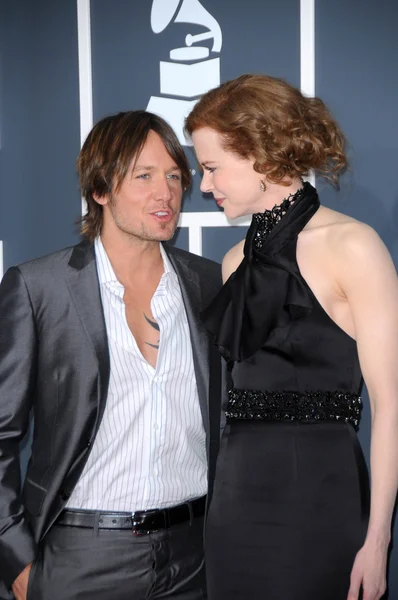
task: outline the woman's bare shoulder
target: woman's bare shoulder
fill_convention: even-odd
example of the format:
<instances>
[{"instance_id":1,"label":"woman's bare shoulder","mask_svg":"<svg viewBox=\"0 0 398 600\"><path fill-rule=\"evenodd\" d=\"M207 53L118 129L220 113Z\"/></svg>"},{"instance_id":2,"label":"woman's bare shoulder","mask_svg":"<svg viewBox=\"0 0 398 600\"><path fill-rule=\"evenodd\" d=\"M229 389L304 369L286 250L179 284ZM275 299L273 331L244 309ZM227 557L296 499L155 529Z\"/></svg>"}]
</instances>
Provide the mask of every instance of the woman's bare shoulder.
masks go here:
<instances>
[{"instance_id":1,"label":"woman's bare shoulder","mask_svg":"<svg viewBox=\"0 0 398 600\"><path fill-rule=\"evenodd\" d=\"M234 246L226 253L222 262L222 271L223 281L225 282L230 276L237 268L241 262L243 258L243 252L245 240L244 239Z\"/></svg>"},{"instance_id":2,"label":"woman's bare shoulder","mask_svg":"<svg viewBox=\"0 0 398 600\"><path fill-rule=\"evenodd\" d=\"M348 267L351 266L355 268L356 263L364 261L369 261L373 264L386 259L388 253L383 242L375 230L367 224L344 214L325 207L321 207L318 212L308 225L308 234L313 234L315 242L315 236L319 236L319 241L323 241L323 248L332 256L335 261L342 262Z\"/></svg>"},{"instance_id":3,"label":"woman's bare shoulder","mask_svg":"<svg viewBox=\"0 0 398 600\"><path fill-rule=\"evenodd\" d=\"M348 244L376 243L378 239L381 243L381 241L378 235L372 227L347 215L331 209L321 206L315 215L304 230L312 234L322 236L327 244L337 245L341 249Z\"/></svg>"},{"instance_id":4,"label":"woman's bare shoulder","mask_svg":"<svg viewBox=\"0 0 398 600\"><path fill-rule=\"evenodd\" d=\"M309 222L305 229L309 231L322 228L327 228L331 229L339 226L353 224L361 224L359 221L345 214L326 207L322 205Z\"/></svg>"}]
</instances>

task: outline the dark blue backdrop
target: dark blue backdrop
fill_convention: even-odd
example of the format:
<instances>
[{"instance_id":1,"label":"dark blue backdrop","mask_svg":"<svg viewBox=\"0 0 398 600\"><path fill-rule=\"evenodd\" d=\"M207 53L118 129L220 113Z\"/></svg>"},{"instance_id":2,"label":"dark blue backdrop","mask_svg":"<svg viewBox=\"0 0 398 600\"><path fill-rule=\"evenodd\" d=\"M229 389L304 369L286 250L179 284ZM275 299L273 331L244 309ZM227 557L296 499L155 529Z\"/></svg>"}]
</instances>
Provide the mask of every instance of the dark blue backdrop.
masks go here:
<instances>
[{"instance_id":1,"label":"dark blue backdrop","mask_svg":"<svg viewBox=\"0 0 398 600\"><path fill-rule=\"evenodd\" d=\"M80 199L74 165L80 144L79 81L76 2L70 0L0 0L0 238L4 245L4 268L76 242L78 237L74 223L80 214ZM398 181L396 177L398 149L398 80L396 62L398 54L398 3L394 0L316 0L316 91L331 108L349 138L352 169L345 177L339 195L320 182L319 189L322 202L368 223L378 231L397 261ZM112 112L146 107L152 94L159 94L159 61L168 60L170 49L183 45L185 34L204 31L199 26L172 22L163 32L155 35L150 26L151 1L111 0L91 0L92 39L93 99L94 121ZM283 77L300 86L300 0L202 0L202 4L220 24L223 38L220 60L221 82L245 72L261 72ZM228 247L244 236L244 229L205 226L203 230L203 255L220 260ZM185 200L184 211L217 212L215 205L204 200L199 192L199 178L196 174L192 195ZM398 551L393 550L390 577L390 599L398 599ZM365 409L360 432L360 438L367 458L369 451L369 411L365 396ZM183 229L177 239L177 245L188 248L188 231ZM194 167L192 149L186 148Z\"/></svg>"}]
</instances>

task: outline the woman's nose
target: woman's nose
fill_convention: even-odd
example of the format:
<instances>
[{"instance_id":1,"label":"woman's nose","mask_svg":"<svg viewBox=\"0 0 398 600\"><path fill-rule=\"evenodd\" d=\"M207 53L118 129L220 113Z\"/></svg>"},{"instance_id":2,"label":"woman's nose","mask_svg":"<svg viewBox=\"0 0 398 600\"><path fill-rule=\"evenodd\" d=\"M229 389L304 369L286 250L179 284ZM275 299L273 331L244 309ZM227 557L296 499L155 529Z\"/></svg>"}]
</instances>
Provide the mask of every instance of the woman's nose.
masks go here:
<instances>
[{"instance_id":1,"label":"woman's nose","mask_svg":"<svg viewBox=\"0 0 398 600\"><path fill-rule=\"evenodd\" d=\"M213 187L211 183L211 179L209 175L206 171L204 171L202 176L202 180L200 186L200 190L205 193L208 193L212 191Z\"/></svg>"}]
</instances>

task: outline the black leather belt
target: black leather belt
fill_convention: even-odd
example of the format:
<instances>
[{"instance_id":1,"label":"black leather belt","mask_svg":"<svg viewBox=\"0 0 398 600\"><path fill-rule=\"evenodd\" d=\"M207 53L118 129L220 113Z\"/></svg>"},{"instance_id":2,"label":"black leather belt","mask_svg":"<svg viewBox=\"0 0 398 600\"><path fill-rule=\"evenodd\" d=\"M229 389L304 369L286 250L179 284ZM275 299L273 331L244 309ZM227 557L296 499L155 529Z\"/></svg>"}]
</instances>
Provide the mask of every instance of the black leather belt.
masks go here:
<instances>
[{"instance_id":1,"label":"black leather belt","mask_svg":"<svg viewBox=\"0 0 398 600\"><path fill-rule=\"evenodd\" d=\"M62 512L56 522L57 525L79 527L83 528L114 529L131 529L135 535L145 535L159 531L204 515L206 503L206 495L204 497L169 508L143 511L137 511L132 513L124 512L112 512L92 511L67 509Z\"/></svg>"}]
</instances>

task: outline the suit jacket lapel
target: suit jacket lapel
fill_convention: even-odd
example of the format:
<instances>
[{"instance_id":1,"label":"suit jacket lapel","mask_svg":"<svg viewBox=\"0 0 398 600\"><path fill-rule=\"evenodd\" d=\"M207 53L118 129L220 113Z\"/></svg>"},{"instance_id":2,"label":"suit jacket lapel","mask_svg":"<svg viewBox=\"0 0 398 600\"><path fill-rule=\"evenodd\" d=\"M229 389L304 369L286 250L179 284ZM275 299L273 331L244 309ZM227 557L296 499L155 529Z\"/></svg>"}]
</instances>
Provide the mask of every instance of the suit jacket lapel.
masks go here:
<instances>
[{"instance_id":1,"label":"suit jacket lapel","mask_svg":"<svg viewBox=\"0 0 398 600\"><path fill-rule=\"evenodd\" d=\"M98 389L99 393L98 401L100 410L98 415L100 421L105 406L110 372L110 365L108 343L95 259L94 246L88 242L84 241L74 248L68 265L67 281L70 293L79 316L84 330L91 343L98 365L100 377Z\"/></svg>"},{"instance_id":2,"label":"suit jacket lapel","mask_svg":"<svg viewBox=\"0 0 398 600\"><path fill-rule=\"evenodd\" d=\"M190 267L190 261L184 256L179 254L165 244L165 249L178 277L190 331L195 373L202 416L206 434L209 434L209 355L210 349L208 335L201 322L200 317L200 312L202 309L202 299L199 279L199 275Z\"/></svg>"},{"instance_id":3,"label":"suit jacket lapel","mask_svg":"<svg viewBox=\"0 0 398 600\"><path fill-rule=\"evenodd\" d=\"M75 306L80 318L83 328L91 343L98 365L100 377L99 392L99 420L101 419L105 404L108 387L110 371L109 351L95 259L94 245L84 241L74 247L68 266L67 282ZM209 363L210 347L208 335L200 320L200 312L203 308L199 276L190 266L190 260L165 244L165 249L178 277L190 331L194 365L200 405L205 430L209 435Z\"/></svg>"}]
</instances>

